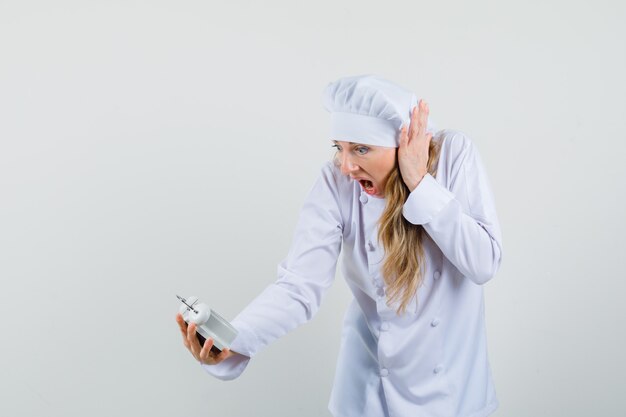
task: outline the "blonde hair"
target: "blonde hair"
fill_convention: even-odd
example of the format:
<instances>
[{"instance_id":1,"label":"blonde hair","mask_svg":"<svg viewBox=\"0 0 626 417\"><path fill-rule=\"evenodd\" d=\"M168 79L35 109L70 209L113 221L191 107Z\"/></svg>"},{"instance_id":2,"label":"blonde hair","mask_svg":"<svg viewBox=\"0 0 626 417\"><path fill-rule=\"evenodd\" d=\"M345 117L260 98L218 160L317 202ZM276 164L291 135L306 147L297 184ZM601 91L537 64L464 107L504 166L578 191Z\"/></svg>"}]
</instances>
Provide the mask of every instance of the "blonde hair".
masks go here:
<instances>
[{"instance_id":1,"label":"blonde hair","mask_svg":"<svg viewBox=\"0 0 626 417\"><path fill-rule=\"evenodd\" d=\"M384 191L386 206L379 220L378 240L382 243L385 253L385 258L382 268L382 274L387 286L387 305L399 302L399 306L396 311L399 314L403 314L411 300L416 294L423 281L423 274L422 267L424 260L424 254L422 242L424 230L421 225L415 225L407 221L402 214L403 207L410 193L402 178L396 156L395 167L388 176ZM439 159L441 144L440 140L433 137L429 145L429 158L427 164L427 172L435 178L437 173L437 163ZM341 165L336 152L332 159L337 167Z\"/></svg>"},{"instance_id":2,"label":"blonde hair","mask_svg":"<svg viewBox=\"0 0 626 417\"><path fill-rule=\"evenodd\" d=\"M422 241L425 232L423 226L410 223L403 216L403 206L409 196L410 192L403 180L396 160L395 167L390 174L385 185L384 195L386 200L386 206L379 220L378 238L385 250L385 258L382 268L382 274L387 287L387 305L399 302L397 313L403 314L411 300L417 294L417 290L423 282L423 273L424 253ZM427 170L435 178L437 171L437 164L441 148L441 142L433 138L430 142Z\"/></svg>"}]
</instances>

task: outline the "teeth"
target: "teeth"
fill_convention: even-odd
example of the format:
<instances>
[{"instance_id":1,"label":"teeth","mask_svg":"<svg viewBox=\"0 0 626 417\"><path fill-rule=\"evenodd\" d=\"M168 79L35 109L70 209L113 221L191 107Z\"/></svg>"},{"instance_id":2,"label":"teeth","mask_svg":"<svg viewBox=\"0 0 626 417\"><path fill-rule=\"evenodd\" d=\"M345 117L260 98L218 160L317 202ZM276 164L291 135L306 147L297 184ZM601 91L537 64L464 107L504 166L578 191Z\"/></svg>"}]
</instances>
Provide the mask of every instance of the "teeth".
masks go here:
<instances>
[{"instance_id":1,"label":"teeth","mask_svg":"<svg viewBox=\"0 0 626 417\"><path fill-rule=\"evenodd\" d=\"M369 189L373 188L373 184L371 181L363 179L362 179L358 181L360 182L360 183L364 188Z\"/></svg>"}]
</instances>

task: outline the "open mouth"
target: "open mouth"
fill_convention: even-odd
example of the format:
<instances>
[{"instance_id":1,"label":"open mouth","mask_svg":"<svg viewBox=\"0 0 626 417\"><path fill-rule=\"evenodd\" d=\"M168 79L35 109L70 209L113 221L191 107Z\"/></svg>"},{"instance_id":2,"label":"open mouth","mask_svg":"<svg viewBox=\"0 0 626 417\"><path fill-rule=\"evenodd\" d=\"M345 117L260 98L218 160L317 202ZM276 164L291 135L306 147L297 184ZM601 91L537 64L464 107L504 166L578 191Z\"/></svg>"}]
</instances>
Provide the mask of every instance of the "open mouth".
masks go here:
<instances>
[{"instance_id":1,"label":"open mouth","mask_svg":"<svg viewBox=\"0 0 626 417\"><path fill-rule=\"evenodd\" d=\"M374 192L374 186L372 182L369 180L361 179L359 180L358 180L360 184L367 193L370 194Z\"/></svg>"},{"instance_id":2,"label":"open mouth","mask_svg":"<svg viewBox=\"0 0 626 417\"><path fill-rule=\"evenodd\" d=\"M363 187L364 188L371 188L373 184L372 183L371 181L362 179L358 181Z\"/></svg>"}]
</instances>

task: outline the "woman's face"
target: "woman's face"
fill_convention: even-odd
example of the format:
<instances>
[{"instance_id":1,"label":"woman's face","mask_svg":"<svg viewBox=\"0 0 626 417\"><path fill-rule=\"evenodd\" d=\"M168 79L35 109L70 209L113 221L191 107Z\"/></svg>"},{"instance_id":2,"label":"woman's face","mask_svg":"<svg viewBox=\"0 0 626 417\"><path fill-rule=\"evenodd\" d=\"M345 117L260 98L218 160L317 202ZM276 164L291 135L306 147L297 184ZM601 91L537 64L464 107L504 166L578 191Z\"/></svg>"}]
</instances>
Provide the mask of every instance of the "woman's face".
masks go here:
<instances>
[{"instance_id":1,"label":"woman's face","mask_svg":"<svg viewBox=\"0 0 626 417\"><path fill-rule=\"evenodd\" d=\"M389 175L395 167L396 163L396 148L360 144L351 142L333 141L333 147L337 147L337 152L336 159L341 168L342 173L349 176L353 179L358 181L365 192L370 195L382 198L384 195L384 190L387 179Z\"/></svg>"}]
</instances>

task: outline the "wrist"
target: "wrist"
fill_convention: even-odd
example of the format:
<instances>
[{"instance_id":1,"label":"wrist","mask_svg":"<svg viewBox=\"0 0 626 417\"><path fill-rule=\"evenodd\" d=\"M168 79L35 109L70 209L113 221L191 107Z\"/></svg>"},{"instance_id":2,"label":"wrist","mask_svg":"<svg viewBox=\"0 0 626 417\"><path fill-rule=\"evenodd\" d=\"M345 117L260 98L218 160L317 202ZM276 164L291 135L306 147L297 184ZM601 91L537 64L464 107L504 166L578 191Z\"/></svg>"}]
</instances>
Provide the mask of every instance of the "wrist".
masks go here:
<instances>
[{"instance_id":1,"label":"wrist","mask_svg":"<svg viewBox=\"0 0 626 417\"><path fill-rule=\"evenodd\" d=\"M414 180L410 182L407 182L406 184L410 192L413 192L414 190L420 183L426 174L427 173L423 173L423 174L418 175L417 179Z\"/></svg>"}]
</instances>

